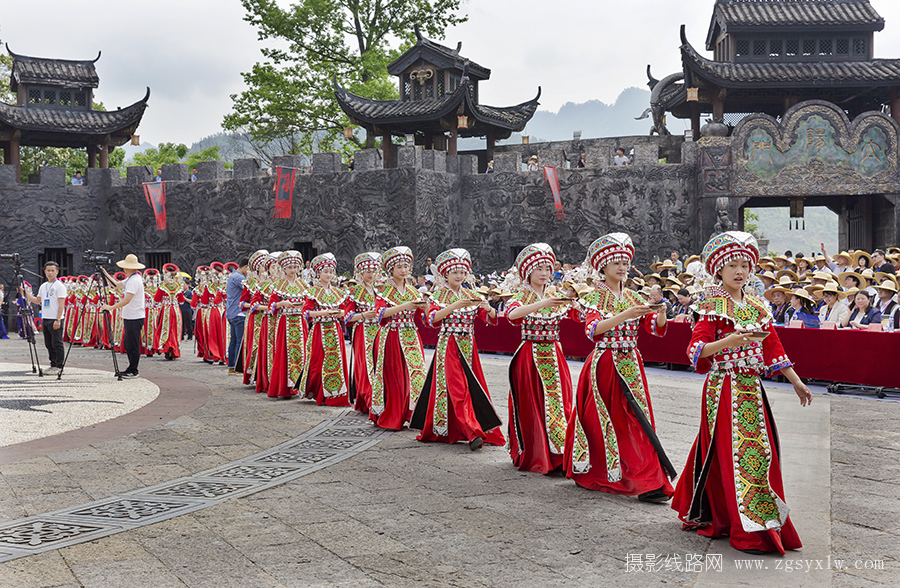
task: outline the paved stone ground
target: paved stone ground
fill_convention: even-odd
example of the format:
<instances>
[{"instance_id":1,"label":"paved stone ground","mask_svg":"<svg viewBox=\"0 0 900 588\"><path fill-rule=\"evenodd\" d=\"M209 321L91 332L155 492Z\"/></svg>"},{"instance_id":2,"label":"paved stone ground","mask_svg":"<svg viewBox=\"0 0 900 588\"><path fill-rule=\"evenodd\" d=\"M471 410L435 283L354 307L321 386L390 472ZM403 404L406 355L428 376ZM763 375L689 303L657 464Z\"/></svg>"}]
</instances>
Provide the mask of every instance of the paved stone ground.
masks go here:
<instances>
[{"instance_id":1,"label":"paved stone ground","mask_svg":"<svg viewBox=\"0 0 900 588\"><path fill-rule=\"evenodd\" d=\"M900 402L818 395L811 410L797 407L791 393L772 383L768 387L783 440L788 504L806 548L783 559L737 555L722 539L714 541L681 531L674 512L666 506L640 504L635 499L585 491L562 477L520 473L513 468L504 449L488 447L473 454L466 447L416 443L414 431L397 432L361 454L283 485L165 521L85 543L0 564L0 587L242 586L486 586L806 586L896 586L900 581L900 505L897 501ZM148 378L182 376L212 394L204 404L185 415L127 435L0 465L0 523L106 498L220 466L293 439L336 413L303 400L273 401L254 394L221 369L188 358L174 362L142 360L141 370ZM651 370L651 388L660 436L674 464L681 468L697 430L701 381L691 374ZM498 410L506 418L505 356L483 356L486 373ZM724 555L723 571L678 572L673 557ZM628 555L669 557L669 565L652 572L626 572ZM70 361L109 370L108 358L74 347ZM0 351L5 361L27 362L27 350L19 341L4 341ZM805 571L829 556L843 560L848 570ZM734 558L751 559L764 570L736 572ZM884 570L864 569L867 564L882 561ZM0 411L0 425L11 416Z\"/></svg>"}]
</instances>

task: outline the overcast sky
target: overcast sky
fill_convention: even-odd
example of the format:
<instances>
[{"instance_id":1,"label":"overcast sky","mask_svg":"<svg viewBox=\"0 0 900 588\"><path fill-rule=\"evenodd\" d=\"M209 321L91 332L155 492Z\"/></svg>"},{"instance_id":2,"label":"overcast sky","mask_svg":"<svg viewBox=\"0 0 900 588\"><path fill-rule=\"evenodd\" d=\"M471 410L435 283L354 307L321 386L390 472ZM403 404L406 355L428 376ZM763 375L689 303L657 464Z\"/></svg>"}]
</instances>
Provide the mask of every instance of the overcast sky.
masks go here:
<instances>
[{"instance_id":1,"label":"overcast sky","mask_svg":"<svg viewBox=\"0 0 900 588\"><path fill-rule=\"evenodd\" d=\"M148 85L151 89L150 106L138 131L143 141L157 144L161 141L190 143L220 131L221 118L231 110L230 95L244 89L241 75L261 58L255 29L243 20L244 12L239 0L81 0L40 0L36 2L0 0L0 37L15 52L27 55L72 59L92 59L100 51L104 52L96 67L101 81L96 97L109 108L124 107L142 98ZM463 55L492 70L491 80L481 85L481 102L504 107L531 99L542 85L541 109L556 111L566 103L596 99L610 104L626 86L646 87L645 65L651 64L656 78L681 70L679 24L686 24L689 41L702 50L714 0L470 0L462 6L470 21L448 31L443 43L452 46L463 41ZM900 57L900 3L896 0L870 0L887 22L885 31L876 34L875 57Z\"/></svg>"}]
</instances>

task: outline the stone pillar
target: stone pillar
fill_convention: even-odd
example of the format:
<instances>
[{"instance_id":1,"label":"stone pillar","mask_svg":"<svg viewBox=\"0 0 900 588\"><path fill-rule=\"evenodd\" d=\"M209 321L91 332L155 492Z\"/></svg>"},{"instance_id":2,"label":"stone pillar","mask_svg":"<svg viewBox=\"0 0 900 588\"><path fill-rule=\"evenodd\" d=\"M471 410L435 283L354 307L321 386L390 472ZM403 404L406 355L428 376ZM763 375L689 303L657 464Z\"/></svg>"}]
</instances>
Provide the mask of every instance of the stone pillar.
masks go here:
<instances>
[{"instance_id":1,"label":"stone pillar","mask_svg":"<svg viewBox=\"0 0 900 588\"><path fill-rule=\"evenodd\" d=\"M5 164L0 166L0 187L14 187L18 182L18 169L16 165Z\"/></svg>"},{"instance_id":2,"label":"stone pillar","mask_svg":"<svg viewBox=\"0 0 900 588\"><path fill-rule=\"evenodd\" d=\"M542 171L541 165L550 165L554 166L558 169L565 169L564 160L565 162L563 151L556 149L546 149L538 152L538 168Z\"/></svg>"},{"instance_id":3,"label":"stone pillar","mask_svg":"<svg viewBox=\"0 0 900 588\"><path fill-rule=\"evenodd\" d=\"M234 161L233 174L234 179L243 179L265 176L265 171L261 169L259 160L254 158L248 158L246 159L237 159Z\"/></svg>"},{"instance_id":4,"label":"stone pillar","mask_svg":"<svg viewBox=\"0 0 900 588\"><path fill-rule=\"evenodd\" d=\"M634 148L635 150L634 165L642 166L653 165L657 165L659 161L659 146L655 144L637 144Z\"/></svg>"},{"instance_id":5,"label":"stone pillar","mask_svg":"<svg viewBox=\"0 0 900 588\"><path fill-rule=\"evenodd\" d=\"M167 182L172 181L189 181L190 175L187 164L182 164L163 164L161 167L161 174L162 180Z\"/></svg>"},{"instance_id":6,"label":"stone pillar","mask_svg":"<svg viewBox=\"0 0 900 588\"><path fill-rule=\"evenodd\" d=\"M461 155L457 155L459 162L459 173L462 175L476 175L478 172L478 159L476 155L466 154Z\"/></svg>"},{"instance_id":7,"label":"stone pillar","mask_svg":"<svg viewBox=\"0 0 900 588\"><path fill-rule=\"evenodd\" d=\"M460 166L459 155L452 156L445 153L445 159L446 169L447 173L451 173L456 174L460 173Z\"/></svg>"},{"instance_id":8,"label":"stone pillar","mask_svg":"<svg viewBox=\"0 0 900 588\"><path fill-rule=\"evenodd\" d=\"M95 168L93 169L88 169L85 178L85 184L95 187L107 188L122 185L122 178L120 177L119 170L115 168Z\"/></svg>"},{"instance_id":9,"label":"stone pillar","mask_svg":"<svg viewBox=\"0 0 900 588\"><path fill-rule=\"evenodd\" d=\"M203 161L197 163L197 181L219 180L225 177L224 161Z\"/></svg>"},{"instance_id":10,"label":"stone pillar","mask_svg":"<svg viewBox=\"0 0 900 588\"><path fill-rule=\"evenodd\" d=\"M398 149L398 162L397 167L402 168L420 169L423 167L422 154L422 149L415 146L403 146Z\"/></svg>"},{"instance_id":11,"label":"stone pillar","mask_svg":"<svg viewBox=\"0 0 900 588\"><path fill-rule=\"evenodd\" d=\"M290 168L300 169L304 167L303 163L304 161L301 156L293 155L284 155L282 156L276 156L272 158L272 163L273 169L278 166Z\"/></svg>"},{"instance_id":12,"label":"stone pillar","mask_svg":"<svg viewBox=\"0 0 900 588\"><path fill-rule=\"evenodd\" d=\"M65 167L40 167L38 173L38 183L45 186L56 187L66 186L65 177Z\"/></svg>"},{"instance_id":13,"label":"stone pillar","mask_svg":"<svg viewBox=\"0 0 900 588\"><path fill-rule=\"evenodd\" d=\"M586 168L609 168L612 164L612 148L609 146L599 146L595 147L589 146L585 148L586 158Z\"/></svg>"},{"instance_id":14,"label":"stone pillar","mask_svg":"<svg viewBox=\"0 0 900 588\"><path fill-rule=\"evenodd\" d=\"M126 173L126 185L140 185L146 182L149 182L153 180L153 172L149 166L128 166Z\"/></svg>"},{"instance_id":15,"label":"stone pillar","mask_svg":"<svg viewBox=\"0 0 900 588\"><path fill-rule=\"evenodd\" d=\"M355 152L354 157L354 171L365 171L384 168L382 152L377 149L366 149Z\"/></svg>"},{"instance_id":16,"label":"stone pillar","mask_svg":"<svg viewBox=\"0 0 900 588\"><path fill-rule=\"evenodd\" d=\"M340 171L340 156L336 153L318 153L313 154L312 171L314 174L327 173L332 173L336 171Z\"/></svg>"},{"instance_id":17,"label":"stone pillar","mask_svg":"<svg viewBox=\"0 0 900 588\"><path fill-rule=\"evenodd\" d=\"M521 154L518 152L503 152L501 153L496 153L494 157L494 167L495 173L508 172L521 172Z\"/></svg>"},{"instance_id":18,"label":"stone pillar","mask_svg":"<svg viewBox=\"0 0 900 588\"><path fill-rule=\"evenodd\" d=\"M390 130L391 129L390 125L383 126L382 142L383 158L384 168L389 169L393 167L392 154L392 136Z\"/></svg>"},{"instance_id":19,"label":"stone pillar","mask_svg":"<svg viewBox=\"0 0 900 588\"><path fill-rule=\"evenodd\" d=\"M447 164L447 156L446 152L427 149L422 151L422 165L423 169L445 172Z\"/></svg>"}]
</instances>

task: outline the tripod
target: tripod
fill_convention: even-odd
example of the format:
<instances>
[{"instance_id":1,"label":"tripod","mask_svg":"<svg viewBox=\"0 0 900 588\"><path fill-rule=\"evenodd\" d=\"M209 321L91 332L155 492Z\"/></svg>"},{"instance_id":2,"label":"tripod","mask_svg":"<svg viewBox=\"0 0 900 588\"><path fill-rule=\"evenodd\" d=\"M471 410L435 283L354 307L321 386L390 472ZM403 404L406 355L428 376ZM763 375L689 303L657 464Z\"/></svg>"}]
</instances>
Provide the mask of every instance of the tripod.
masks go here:
<instances>
[{"instance_id":1,"label":"tripod","mask_svg":"<svg viewBox=\"0 0 900 588\"><path fill-rule=\"evenodd\" d=\"M37 373L40 378L44 376L39 360L35 337L36 325L31 302L23 295L21 299L16 302L18 307L17 316L17 321L21 320L25 338L28 343L29 352L32 366L32 373ZM15 290L18 294L19 290L24 292L25 286L25 282L20 262L17 253L14 262L14 274Z\"/></svg>"},{"instance_id":2,"label":"tripod","mask_svg":"<svg viewBox=\"0 0 900 588\"><path fill-rule=\"evenodd\" d=\"M115 346L113 327L111 313L106 310L98 310L101 314L103 323L103 327L109 338L115 377L120 381L123 379L119 369ZM87 288L88 294L96 286L100 298L101 304L105 304L108 299L108 288L100 264L96 264L95 269ZM70 340L65 356L62 367L57 375L57 380L61 379L70 352L74 341L74 335ZM87 296L85 296L79 317L84 316L85 309L87 305Z\"/></svg>"}]
</instances>

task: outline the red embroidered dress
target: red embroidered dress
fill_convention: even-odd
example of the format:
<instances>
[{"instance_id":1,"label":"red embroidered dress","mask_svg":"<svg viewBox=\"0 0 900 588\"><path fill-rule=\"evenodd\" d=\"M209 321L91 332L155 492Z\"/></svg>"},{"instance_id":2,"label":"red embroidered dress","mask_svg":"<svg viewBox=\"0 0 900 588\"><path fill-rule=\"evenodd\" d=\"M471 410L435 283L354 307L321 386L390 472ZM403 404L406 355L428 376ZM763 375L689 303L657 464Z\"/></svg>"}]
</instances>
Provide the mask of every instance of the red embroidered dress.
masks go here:
<instances>
[{"instance_id":1,"label":"red embroidered dress","mask_svg":"<svg viewBox=\"0 0 900 588\"><path fill-rule=\"evenodd\" d=\"M182 329L182 314L179 304L185 301L181 287L176 283L163 283L157 289L154 295L154 301L158 311L158 321L155 329L153 347L159 353L171 352L172 356L176 358L180 357L180 344Z\"/></svg>"},{"instance_id":2,"label":"red embroidered dress","mask_svg":"<svg viewBox=\"0 0 900 588\"><path fill-rule=\"evenodd\" d=\"M66 305L64 313L64 325L63 342L71 342L77 328L77 318L80 310L76 304L77 296L73 285L67 285L69 292L65 300Z\"/></svg>"},{"instance_id":3,"label":"red embroidered dress","mask_svg":"<svg viewBox=\"0 0 900 588\"><path fill-rule=\"evenodd\" d=\"M267 391L269 397L290 397L297 394L296 387L301 376L304 363L305 339L305 326L302 315L302 306L281 308L275 309L275 303L289 301L299 305L304 303L306 286L298 277L293 285L283 278L274 287L269 299L269 309L272 314L268 326L275 329L272 360Z\"/></svg>"},{"instance_id":4,"label":"red embroidered dress","mask_svg":"<svg viewBox=\"0 0 900 588\"><path fill-rule=\"evenodd\" d=\"M707 289L703 300L691 307L701 316L694 329L688 353L697 372L707 374L701 407L701 426L676 489L672 508L678 511L685 529L696 529L699 534L712 537L729 535L731 545L737 549L784 553L786 549L801 548L800 539L788 516L789 510L785 502L780 465L780 446L772 412L759 377L791 366L772 324L772 317L764 301L746 293L742 304L735 302L723 287L715 286ZM724 349L712 357L699 358L704 346L731 334L737 325L745 329L765 329L771 333L762 343L750 342L737 349Z\"/></svg>"},{"instance_id":5,"label":"red embroidered dress","mask_svg":"<svg viewBox=\"0 0 900 588\"><path fill-rule=\"evenodd\" d=\"M249 384L248 374L255 378L255 388L257 393L267 392L269 384L269 378L275 346L276 320L269 311L267 304L274 289L274 282L266 281L258 284L250 300L251 307L248 316L254 317L255 331L253 342L255 350L250 370L245 369L244 382Z\"/></svg>"},{"instance_id":6,"label":"red embroidered dress","mask_svg":"<svg viewBox=\"0 0 900 588\"><path fill-rule=\"evenodd\" d=\"M345 319L352 327L351 341L350 380L350 398L356 410L368 414L372 396L372 389L371 380L374 375L374 345L379 329L379 321L377 317L349 323L355 314L375 310L376 306L376 292L368 290L362 283L351 287L344 305L346 313Z\"/></svg>"},{"instance_id":7,"label":"red embroidered dress","mask_svg":"<svg viewBox=\"0 0 900 588\"><path fill-rule=\"evenodd\" d=\"M411 416L413 407L424 385L426 373L423 348L415 323L415 316L420 310L405 310L387 318L383 317L384 309L412 301L421 299L420 293L408 283L401 292L393 282L389 281L377 286L379 297L377 303L379 311L378 319L381 326L375 342L375 369L372 381L372 399L369 417L378 427L395 430L401 429Z\"/></svg>"},{"instance_id":8,"label":"red embroidered dress","mask_svg":"<svg viewBox=\"0 0 900 588\"><path fill-rule=\"evenodd\" d=\"M572 386L570 373L559 340L559 324L565 318L579 320L578 311L561 306L561 308L543 308L520 319L510 320L512 324L521 326L522 342L510 362L509 429L508 437L511 458L519 470L546 474L562 466L568 417L572 410ZM506 310L507 314L516 308L532 304L541 300L536 293L529 289L517 292L510 300Z\"/></svg>"},{"instance_id":9,"label":"red embroidered dress","mask_svg":"<svg viewBox=\"0 0 900 588\"><path fill-rule=\"evenodd\" d=\"M226 328L224 304L224 288L218 284L211 284L207 286L209 295L208 302L208 311L206 323L207 327L206 349L207 353L205 359L220 363L224 363L226 359L227 347L226 332L230 330Z\"/></svg>"},{"instance_id":10,"label":"red embroidered dress","mask_svg":"<svg viewBox=\"0 0 900 588\"><path fill-rule=\"evenodd\" d=\"M306 340L305 365L299 386L306 398L313 398L318 405L337 406L345 407L350 406L349 399L348 370L343 331L343 316L333 316L310 317L310 312L326 310L340 310L346 298L346 294L337 287L332 286L327 289L321 286L315 286L306 290L306 301L303 308L303 315L308 326L308 335Z\"/></svg>"},{"instance_id":11,"label":"red embroidered dress","mask_svg":"<svg viewBox=\"0 0 900 588\"><path fill-rule=\"evenodd\" d=\"M76 342L80 342L86 347L97 347L101 344L100 339L100 332L98 325L99 308L101 304L101 298L95 289L92 288L85 298L80 327L76 335Z\"/></svg>"},{"instance_id":12,"label":"red embroidered dress","mask_svg":"<svg viewBox=\"0 0 900 588\"><path fill-rule=\"evenodd\" d=\"M246 316L239 355L239 359L235 366L236 371L240 365L240 370L243 375L242 380L245 385L253 381L255 375L256 357L258 343L257 338L259 326L263 314L259 307L252 308L252 298L259 286L259 280L255 277L250 277L244 281L240 301L241 309L245 303L248 307Z\"/></svg>"},{"instance_id":13,"label":"red embroidered dress","mask_svg":"<svg viewBox=\"0 0 900 588\"><path fill-rule=\"evenodd\" d=\"M143 353L151 358L156 352L154 345L155 334L157 327L157 322L160 314L158 306L154 301L157 287L147 285L144 290L145 302L145 320L142 329L142 339L141 344Z\"/></svg>"},{"instance_id":14,"label":"red embroidered dress","mask_svg":"<svg viewBox=\"0 0 900 588\"><path fill-rule=\"evenodd\" d=\"M599 282L596 290L587 293L579 301L585 315L585 333L595 344L595 348L585 360L578 382L573 412L568 423L565 457L566 476L585 488L619 494L634 495L661 489L670 497L674 491L669 481L677 475L655 434L655 422L642 359L637 347L639 329L643 328L653 335L665 336L665 327L658 331L655 312L635 320L627 321L604 333L595 333L597 324L632 307L645 305L644 300L632 290L624 289L620 298L603 282Z\"/></svg>"},{"instance_id":15,"label":"red embroidered dress","mask_svg":"<svg viewBox=\"0 0 900 588\"><path fill-rule=\"evenodd\" d=\"M416 438L420 441L437 441L449 443L467 442L479 437L489 444L502 446L505 442L500 428L501 422L493 406L487 387L474 338L474 326L476 318L493 325L486 310L473 307L454 311L442 320L435 322L434 314L457 300L479 298L478 294L462 287L459 296L447 287L434 292L425 319L426 325L440 328L434 356L409 426L422 431Z\"/></svg>"}]
</instances>

